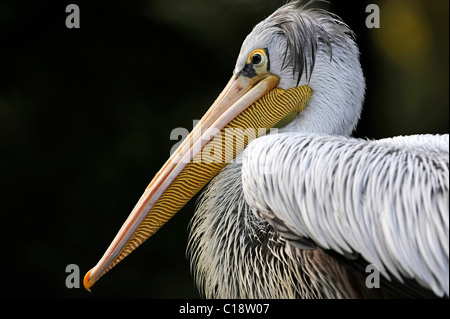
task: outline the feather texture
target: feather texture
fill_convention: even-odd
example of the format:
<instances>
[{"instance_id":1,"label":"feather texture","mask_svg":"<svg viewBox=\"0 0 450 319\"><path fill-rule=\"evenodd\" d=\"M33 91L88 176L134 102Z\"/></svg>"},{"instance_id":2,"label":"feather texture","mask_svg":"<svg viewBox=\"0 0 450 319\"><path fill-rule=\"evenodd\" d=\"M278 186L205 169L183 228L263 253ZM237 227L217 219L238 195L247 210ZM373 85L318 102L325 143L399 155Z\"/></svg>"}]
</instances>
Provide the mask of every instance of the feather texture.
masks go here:
<instances>
[{"instance_id":1,"label":"feather texture","mask_svg":"<svg viewBox=\"0 0 450 319\"><path fill-rule=\"evenodd\" d=\"M279 9L255 27L243 43L234 71L237 75L243 68L250 53L257 49L266 48L270 59L270 72L280 77L279 87L285 89L307 84L315 91L307 106L295 120L276 134L256 139L210 183L202 196L192 222L188 252L197 286L205 297L236 298L345 298L385 296L384 289L400 296L449 296L448 242L449 228L448 136L419 135L374 141L354 139L343 135L350 135L358 122L364 97L365 81L359 61L359 51L354 41L354 33L335 15L313 7L314 1L292 1ZM357 275L368 263L376 264L382 273L382 289L368 289ZM353 267L343 267L337 260Z\"/></svg>"},{"instance_id":2,"label":"feather texture","mask_svg":"<svg viewBox=\"0 0 450 319\"><path fill-rule=\"evenodd\" d=\"M382 292L367 289L359 278L320 249L310 250L302 250L291 244L284 238L263 218L252 213L244 197L241 178L242 152L234 162L230 164L214 178L200 197L198 207L190 225L189 243L187 252L196 284L202 296L208 298L366 298L383 296Z\"/></svg>"},{"instance_id":3,"label":"feather texture","mask_svg":"<svg viewBox=\"0 0 450 319\"><path fill-rule=\"evenodd\" d=\"M369 263L377 265L388 280L395 279L402 282L404 278L413 279L422 286L433 291L438 297L449 296L449 170L448 136L414 136L372 141L318 134L284 133L258 138L244 151L242 179L246 202L285 238L310 238L321 248L332 250L342 254L359 254ZM429 151L430 145L438 145L433 152Z\"/></svg>"}]
</instances>

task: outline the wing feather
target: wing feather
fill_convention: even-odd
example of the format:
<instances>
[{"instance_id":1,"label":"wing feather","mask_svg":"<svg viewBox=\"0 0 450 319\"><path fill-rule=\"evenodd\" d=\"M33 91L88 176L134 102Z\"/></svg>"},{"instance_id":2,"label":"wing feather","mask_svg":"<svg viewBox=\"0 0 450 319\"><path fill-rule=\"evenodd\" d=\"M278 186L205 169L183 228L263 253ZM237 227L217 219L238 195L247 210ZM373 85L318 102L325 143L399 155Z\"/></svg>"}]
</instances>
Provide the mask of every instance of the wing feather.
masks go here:
<instances>
[{"instance_id":1,"label":"wing feather","mask_svg":"<svg viewBox=\"0 0 450 319\"><path fill-rule=\"evenodd\" d=\"M243 156L242 179L245 198L254 211L261 215L285 238L293 240L310 239L325 250L332 250L349 258L360 255L368 263L376 264L386 279L401 282L413 280L440 297L449 296L449 135L422 135L404 136L375 141L319 134L281 133L259 138L250 143Z\"/></svg>"}]
</instances>

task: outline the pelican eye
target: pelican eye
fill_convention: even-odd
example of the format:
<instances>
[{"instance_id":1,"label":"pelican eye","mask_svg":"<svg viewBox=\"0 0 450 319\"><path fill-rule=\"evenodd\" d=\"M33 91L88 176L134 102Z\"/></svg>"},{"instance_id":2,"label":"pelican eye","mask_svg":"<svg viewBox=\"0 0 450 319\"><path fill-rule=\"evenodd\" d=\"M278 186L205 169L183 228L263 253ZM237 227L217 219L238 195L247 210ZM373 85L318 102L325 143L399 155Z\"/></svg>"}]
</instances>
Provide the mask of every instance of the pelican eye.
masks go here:
<instances>
[{"instance_id":1,"label":"pelican eye","mask_svg":"<svg viewBox=\"0 0 450 319\"><path fill-rule=\"evenodd\" d=\"M242 74L250 78L251 78L259 74L264 74L268 72L270 67L269 62L267 49L257 49L250 53L246 61L246 63L241 71Z\"/></svg>"},{"instance_id":2,"label":"pelican eye","mask_svg":"<svg viewBox=\"0 0 450 319\"><path fill-rule=\"evenodd\" d=\"M259 73L260 72L268 71L269 65L269 63L267 53L267 49L257 49L252 52L249 56L246 63L253 67L255 71Z\"/></svg>"},{"instance_id":3,"label":"pelican eye","mask_svg":"<svg viewBox=\"0 0 450 319\"><path fill-rule=\"evenodd\" d=\"M260 53L256 53L252 56L251 60L252 64L256 65L260 63L262 61L262 57Z\"/></svg>"}]
</instances>

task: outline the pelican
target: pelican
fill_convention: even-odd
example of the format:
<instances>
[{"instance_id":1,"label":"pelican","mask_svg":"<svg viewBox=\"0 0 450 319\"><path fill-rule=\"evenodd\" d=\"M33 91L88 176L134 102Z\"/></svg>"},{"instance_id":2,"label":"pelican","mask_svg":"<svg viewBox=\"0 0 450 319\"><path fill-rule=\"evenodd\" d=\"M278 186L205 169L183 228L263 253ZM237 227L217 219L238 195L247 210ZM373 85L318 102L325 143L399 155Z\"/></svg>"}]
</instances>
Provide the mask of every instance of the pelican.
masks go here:
<instances>
[{"instance_id":1,"label":"pelican","mask_svg":"<svg viewBox=\"0 0 450 319\"><path fill-rule=\"evenodd\" d=\"M365 95L365 81L359 59L359 51L350 28L338 17L314 6L314 1L291 1L257 24L243 43L231 78L226 87L200 121L152 180L103 256L84 278L84 287L89 290L95 282L152 235L206 185L191 223L187 253L196 284L202 296L208 298L318 298L449 297L449 135L416 135L377 140L359 139L350 137L359 119ZM379 275L379 286L369 285L367 269L373 269L372 276Z\"/></svg>"}]
</instances>

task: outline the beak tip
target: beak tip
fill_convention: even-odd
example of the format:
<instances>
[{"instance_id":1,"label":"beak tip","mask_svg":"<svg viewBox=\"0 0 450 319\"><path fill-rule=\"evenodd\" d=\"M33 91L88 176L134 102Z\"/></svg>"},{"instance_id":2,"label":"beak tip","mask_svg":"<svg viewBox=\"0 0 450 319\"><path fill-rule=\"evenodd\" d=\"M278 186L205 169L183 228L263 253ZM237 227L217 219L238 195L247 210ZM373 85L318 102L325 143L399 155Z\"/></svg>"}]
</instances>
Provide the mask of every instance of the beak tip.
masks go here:
<instances>
[{"instance_id":1,"label":"beak tip","mask_svg":"<svg viewBox=\"0 0 450 319\"><path fill-rule=\"evenodd\" d=\"M90 281L90 277L89 279L91 273L92 269L88 271L84 277L83 284L86 290L90 292L91 292L90 288L94 285L95 281L94 282Z\"/></svg>"}]
</instances>

